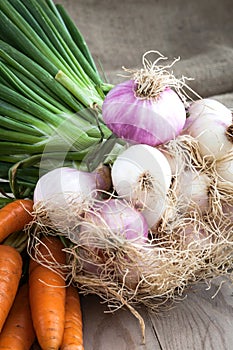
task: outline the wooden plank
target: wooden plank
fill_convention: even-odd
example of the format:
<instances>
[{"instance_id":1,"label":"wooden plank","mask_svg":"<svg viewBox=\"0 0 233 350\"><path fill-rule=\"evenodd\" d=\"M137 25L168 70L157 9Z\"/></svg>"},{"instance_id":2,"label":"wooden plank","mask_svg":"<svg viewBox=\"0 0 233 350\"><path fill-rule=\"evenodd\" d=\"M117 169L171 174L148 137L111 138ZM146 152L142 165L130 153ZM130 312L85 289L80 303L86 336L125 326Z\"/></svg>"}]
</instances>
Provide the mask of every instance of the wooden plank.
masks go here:
<instances>
[{"instance_id":1,"label":"wooden plank","mask_svg":"<svg viewBox=\"0 0 233 350\"><path fill-rule=\"evenodd\" d=\"M218 289L221 281L215 282L209 290L206 290L206 285L201 284L192 288L187 294L186 299L180 303L174 308L164 313L157 316L150 316L152 322L160 343L163 350L233 350L233 287L232 283L227 282L223 284L220 290L216 296L212 298Z\"/></svg>"},{"instance_id":2,"label":"wooden plank","mask_svg":"<svg viewBox=\"0 0 233 350\"><path fill-rule=\"evenodd\" d=\"M85 350L162 350L155 335L151 321L145 308L138 309L145 322L146 330L146 344L142 345L142 336L138 320L127 309L123 308L114 312L110 312L107 306L96 296L89 295L82 298L83 321L84 327L84 344Z\"/></svg>"}]
</instances>

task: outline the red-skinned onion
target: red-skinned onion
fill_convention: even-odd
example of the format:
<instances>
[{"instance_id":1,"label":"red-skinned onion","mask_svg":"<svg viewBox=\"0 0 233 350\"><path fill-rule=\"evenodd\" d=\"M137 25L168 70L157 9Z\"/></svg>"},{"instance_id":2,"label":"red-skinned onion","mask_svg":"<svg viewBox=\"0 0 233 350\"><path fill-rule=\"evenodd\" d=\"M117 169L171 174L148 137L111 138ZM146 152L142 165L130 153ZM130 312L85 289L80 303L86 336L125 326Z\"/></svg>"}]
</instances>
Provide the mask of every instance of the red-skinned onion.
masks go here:
<instances>
[{"instance_id":1,"label":"red-skinned onion","mask_svg":"<svg viewBox=\"0 0 233 350\"><path fill-rule=\"evenodd\" d=\"M110 240L119 239L123 238L132 242L132 243L143 244L146 242L148 234L148 226L143 216L134 208L124 201L119 199L110 199L99 203L90 211L85 214L84 220L80 226L77 239L80 244L102 249L104 248L103 244L103 240L98 237L103 237Z\"/></svg>"},{"instance_id":2,"label":"red-skinned onion","mask_svg":"<svg viewBox=\"0 0 233 350\"><path fill-rule=\"evenodd\" d=\"M107 95L103 103L102 112L103 118L107 126L119 137L133 143L147 144L153 146L165 143L179 135L185 123L186 115L185 106L175 91L168 87L158 94L157 98L142 98L136 94L136 84L134 80L129 80L115 86Z\"/></svg>"}]
</instances>

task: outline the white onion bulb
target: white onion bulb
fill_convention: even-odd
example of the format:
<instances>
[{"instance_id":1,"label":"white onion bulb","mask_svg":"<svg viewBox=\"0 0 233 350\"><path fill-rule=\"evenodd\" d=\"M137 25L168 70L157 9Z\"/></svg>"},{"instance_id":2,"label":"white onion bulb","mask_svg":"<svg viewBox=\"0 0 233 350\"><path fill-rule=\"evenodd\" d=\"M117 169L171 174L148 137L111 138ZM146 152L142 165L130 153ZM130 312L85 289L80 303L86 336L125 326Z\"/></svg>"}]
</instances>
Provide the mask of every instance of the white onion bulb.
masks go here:
<instances>
[{"instance_id":1,"label":"white onion bulb","mask_svg":"<svg viewBox=\"0 0 233 350\"><path fill-rule=\"evenodd\" d=\"M219 102L211 99L204 99L193 102L188 109L189 115L184 126L183 133L187 133L198 140L200 152L203 157L208 157L212 159L220 159L227 153L233 150L232 131L228 132L228 131L232 126L232 114L229 109Z\"/></svg>"},{"instance_id":2,"label":"white onion bulb","mask_svg":"<svg viewBox=\"0 0 233 350\"><path fill-rule=\"evenodd\" d=\"M210 183L210 179L206 174L202 173L198 173L188 170L181 174L178 178L178 182L177 193L179 205L181 207L181 211L189 210L195 206L202 212L208 211L209 205L209 199L208 190Z\"/></svg>"},{"instance_id":3,"label":"white onion bulb","mask_svg":"<svg viewBox=\"0 0 233 350\"><path fill-rule=\"evenodd\" d=\"M96 195L96 175L93 173L89 173L77 170L77 169L65 167L62 167L51 170L40 178L37 183L34 192L34 203L42 202L46 202L52 200L56 201L58 205L66 207L69 202L75 197L77 201L81 204L83 200L94 198L92 197Z\"/></svg>"},{"instance_id":4,"label":"white onion bulb","mask_svg":"<svg viewBox=\"0 0 233 350\"><path fill-rule=\"evenodd\" d=\"M226 180L224 181L232 182L233 184L233 152L231 157L224 159L223 159L218 162L216 162L216 170L221 179Z\"/></svg>"},{"instance_id":5,"label":"white onion bulb","mask_svg":"<svg viewBox=\"0 0 233 350\"><path fill-rule=\"evenodd\" d=\"M141 212L146 219L149 227L154 226L160 219L165 209L166 196L171 183L171 170L168 162L165 156L156 148L146 145L133 145L120 154L115 161L112 168L112 179L113 185L118 195L133 203Z\"/></svg>"},{"instance_id":6,"label":"white onion bulb","mask_svg":"<svg viewBox=\"0 0 233 350\"><path fill-rule=\"evenodd\" d=\"M232 119L232 115L231 110L224 105L218 101L210 98L205 98L207 99L202 99L195 101L191 103L188 109L189 116L187 121L189 122L187 123L194 121L198 116L198 118L203 116L204 115L209 114L219 116L221 116L221 119L227 124L231 124Z\"/></svg>"},{"instance_id":7,"label":"white onion bulb","mask_svg":"<svg viewBox=\"0 0 233 350\"><path fill-rule=\"evenodd\" d=\"M93 204L98 195L96 184L96 174L77 170L77 169L65 167L61 167L50 171L41 177L37 183L34 192L34 207L37 215L44 224L54 228L54 229L62 231L63 234L70 231L75 226L85 210L88 210Z\"/></svg>"}]
</instances>

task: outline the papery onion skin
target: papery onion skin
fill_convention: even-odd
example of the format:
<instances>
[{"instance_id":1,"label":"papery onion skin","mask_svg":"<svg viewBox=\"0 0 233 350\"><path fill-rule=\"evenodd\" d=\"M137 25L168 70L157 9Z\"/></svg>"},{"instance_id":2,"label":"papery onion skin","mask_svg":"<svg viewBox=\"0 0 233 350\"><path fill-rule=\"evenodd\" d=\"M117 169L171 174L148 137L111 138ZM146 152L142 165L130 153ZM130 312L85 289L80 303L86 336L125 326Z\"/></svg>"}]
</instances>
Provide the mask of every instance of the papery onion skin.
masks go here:
<instances>
[{"instance_id":1,"label":"papery onion skin","mask_svg":"<svg viewBox=\"0 0 233 350\"><path fill-rule=\"evenodd\" d=\"M62 167L51 170L40 178L37 183L34 192L34 204L41 201L47 202L48 200L57 199L59 198L58 202L61 204L67 204L67 197L74 195L78 198L80 195L80 204L83 199L95 197L96 193L96 175L93 173L89 173L77 170L76 168Z\"/></svg>"},{"instance_id":2,"label":"papery onion skin","mask_svg":"<svg viewBox=\"0 0 233 350\"><path fill-rule=\"evenodd\" d=\"M204 173L196 173L190 170L182 172L178 178L178 183L176 191L177 195L179 201L181 206L180 211L187 211L192 210L194 205L200 212L204 213L208 211L209 207L209 194L210 178Z\"/></svg>"},{"instance_id":3,"label":"papery onion skin","mask_svg":"<svg viewBox=\"0 0 233 350\"><path fill-rule=\"evenodd\" d=\"M233 154L232 152L232 157L228 159L224 159L217 162L216 163L216 170L220 178L224 180L225 181L231 182L233 185Z\"/></svg>"},{"instance_id":4,"label":"papery onion skin","mask_svg":"<svg viewBox=\"0 0 233 350\"><path fill-rule=\"evenodd\" d=\"M162 144L174 138L179 135L185 123L186 117L186 111L183 103L175 91L168 87L163 90L165 91L160 92L157 98L142 98L136 96L136 83L131 79L117 85L107 94L102 107L102 113L104 121L109 128L115 134L120 138L124 139L131 143L137 143L155 146Z\"/></svg>"},{"instance_id":5,"label":"papery onion skin","mask_svg":"<svg viewBox=\"0 0 233 350\"><path fill-rule=\"evenodd\" d=\"M215 115L218 119L221 115L221 120L224 122L228 125L230 125L232 121L232 115L231 110L224 105L218 101L210 98L205 98L207 99L203 99L197 100L191 103L188 109L188 111L189 117L188 117L186 122L185 127L188 127L195 119L207 114L211 114L214 119Z\"/></svg>"},{"instance_id":6,"label":"papery onion skin","mask_svg":"<svg viewBox=\"0 0 233 350\"><path fill-rule=\"evenodd\" d=\"M207 157L213 160L218 160L233 150L233 146L232 137L230 137L228 131L232 124L232 113L228 108L216 100L208 99L202 99L193 102L189 107L188 112L189 115L185 123L182 133L191 135L193 137L198 141L200 153L203 157Z\"/></svg>"}]
</instances>

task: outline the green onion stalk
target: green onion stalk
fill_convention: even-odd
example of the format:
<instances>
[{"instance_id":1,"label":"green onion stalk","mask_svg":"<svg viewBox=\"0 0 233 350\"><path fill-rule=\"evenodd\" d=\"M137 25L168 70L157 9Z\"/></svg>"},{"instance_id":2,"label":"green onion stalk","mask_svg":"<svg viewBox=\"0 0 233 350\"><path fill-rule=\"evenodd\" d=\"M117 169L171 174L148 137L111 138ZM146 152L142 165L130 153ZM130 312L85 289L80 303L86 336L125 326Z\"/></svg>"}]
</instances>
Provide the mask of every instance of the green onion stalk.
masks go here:
<instances>
[{"instance_id":1,"label":"green onion stalk","mask_svg":"<svg viewBox=\"0 0 233 350\"><path fill-rule=\"evenodd\" d=\"M2 0L0 4L0 137L0 192L5 193L11 192L15 198L31 197L38 178L52 168L60 166L82 167L93 171L103 159L105 154L113 148L116 142L111 132L102 121L101 108L106 94L113 86L105 81L100 75L87 45L81 33L64 8L50 0Z\"/></svg>"}]
</instances>

